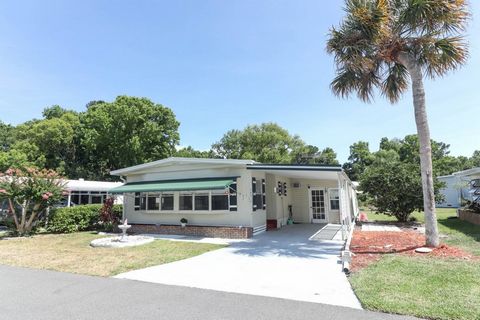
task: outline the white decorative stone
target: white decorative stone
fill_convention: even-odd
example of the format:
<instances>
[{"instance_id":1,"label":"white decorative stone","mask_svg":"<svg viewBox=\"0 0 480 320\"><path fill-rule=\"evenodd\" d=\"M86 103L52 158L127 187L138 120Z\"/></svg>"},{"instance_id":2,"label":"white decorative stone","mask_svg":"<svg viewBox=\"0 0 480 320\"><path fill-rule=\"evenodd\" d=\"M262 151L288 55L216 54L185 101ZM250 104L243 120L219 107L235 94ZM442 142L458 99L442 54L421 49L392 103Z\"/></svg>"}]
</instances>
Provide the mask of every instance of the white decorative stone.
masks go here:
<instances>
[{"instance_id":1,"label":"white decorative stone","mask_svg":"<svg viewBox=\"0 0 480 320\"><path fill-rule=\"evenodd\" d=\"M96 239L91 241L90 244L93 247L105 247L118 248L136 246L146 244L154 241L154 238L149 236L118 236L116 237L112 237Z\"/></svg>"},{"instance_id":2,"label":"white decorative stone","mask_svg":"<svg viewBox=\"0 0 480 320\"><path fill-rule=\"evenodd\" d=\"M432 249L430 248L425 247L421 247L416 249L415 248L415 252L422 253L428 253L432 252Z\"/></svg>"}]
</instances>

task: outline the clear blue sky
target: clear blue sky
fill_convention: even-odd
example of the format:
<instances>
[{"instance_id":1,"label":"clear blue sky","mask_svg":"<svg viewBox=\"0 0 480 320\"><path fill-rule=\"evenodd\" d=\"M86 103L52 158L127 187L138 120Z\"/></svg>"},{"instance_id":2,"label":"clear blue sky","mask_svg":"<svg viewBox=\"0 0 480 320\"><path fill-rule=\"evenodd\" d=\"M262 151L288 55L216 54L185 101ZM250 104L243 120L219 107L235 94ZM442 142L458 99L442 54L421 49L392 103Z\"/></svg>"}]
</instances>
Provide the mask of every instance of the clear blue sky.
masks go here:
<instances>
[{"instance_id":1,"label":"clear blue sky","mask_svg":"<svg viewBox=\"0 0 480 320\"><path fill-rule=\"evenodd\" d=\"M365 104L356 99L342 100L331 95L329 84L334 75L333 59L325 53L325 43L329 27L338 24L341 18L343 1L283 1L277 0L197 1L127 1L85 0L81 1L1 1L0 9L0 119L8 123L17 124L41 115L42 108L55 104L81 111L87 102L94 100L112 100L118 95L144 96L172 108L180 122L181 145L207 149L229 129L242 128L249 124L273 121L299 135L308 143L321 147L330 146L336 150L341 161L346 161L349 145L358 140L367 140L375 151L381 137L402 137L415 131L412 102L409 92L399 104L390 105L379 96L373 104ZM480 96L480 1L471 0L473 16L468 32L471 48L471 58L464 68L447 77L426 84L428 110L433 138L451 144L452 155L469 155L480 146L479 106Z\"/></svg>"}]
</instances>

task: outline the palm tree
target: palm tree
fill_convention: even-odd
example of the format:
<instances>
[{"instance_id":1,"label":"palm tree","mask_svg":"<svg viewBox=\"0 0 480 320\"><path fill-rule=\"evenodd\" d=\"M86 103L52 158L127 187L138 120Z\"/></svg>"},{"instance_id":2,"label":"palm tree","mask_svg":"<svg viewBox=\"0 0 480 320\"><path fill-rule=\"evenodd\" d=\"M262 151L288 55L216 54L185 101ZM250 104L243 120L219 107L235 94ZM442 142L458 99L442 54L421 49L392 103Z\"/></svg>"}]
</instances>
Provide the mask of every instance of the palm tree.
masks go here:
<instances>
[{"instance_id":1,"label":"palm tree","mask_svg":"<svg viewBox=\"0 0 480 320\"><path fill-rule=\"evenodd\" d=\"M331 89L337 96L346 97L355 92L360 99L369 103L377 90L392 103L396 103L408 88L410 79L412 88L415 119L420 146L420 159L424 204L426 235L426 245L435 247L439 245L438 229L436 217L433 185L430 135L425 103L425 93L423 83L423 76L431 78L440 77L464 64L468 55L467 46L462 35L469 17L468 9L464 0L346 0L346 15L339 27L331 29L327 46L327 51L334 56L337 68L335 77L331 84Z\"/></svg>"}]
</instances>

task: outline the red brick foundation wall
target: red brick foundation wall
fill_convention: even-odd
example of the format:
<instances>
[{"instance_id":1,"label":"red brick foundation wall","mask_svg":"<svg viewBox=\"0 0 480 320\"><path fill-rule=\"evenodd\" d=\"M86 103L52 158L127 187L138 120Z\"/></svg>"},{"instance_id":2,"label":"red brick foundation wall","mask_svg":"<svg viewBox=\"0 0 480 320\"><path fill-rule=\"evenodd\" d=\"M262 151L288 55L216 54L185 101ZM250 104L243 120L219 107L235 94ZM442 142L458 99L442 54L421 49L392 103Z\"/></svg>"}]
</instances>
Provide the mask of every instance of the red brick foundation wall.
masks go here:
<instances>
[{"instance_id":1,"label":"red brick foundation wall","mask_svg":"<svg viewBox=\"0 0 480 320\"><path fill-rule=\"evenodd\" d=\"M197 236L206 237L219 238L240 239L251 238L253 234L253 228L249 227L240 227L218 226L201 226L187 225L185 228L177 225L166 225L144 224L131 224L132 226L128 231L132 233L153 233L158 234L181 235Z\"/></svg>"},{"instance_id":2,"label":"red brick foundation wall","mask_svg":"<svg viewBox=\"0 0 480 320\"><path fill-rule=\"evenodd\" d=\"M480 225L480 214L470 211L458 209L458 217L462 220L464 220L477 225Z\"/></svg>"}]
</instances>

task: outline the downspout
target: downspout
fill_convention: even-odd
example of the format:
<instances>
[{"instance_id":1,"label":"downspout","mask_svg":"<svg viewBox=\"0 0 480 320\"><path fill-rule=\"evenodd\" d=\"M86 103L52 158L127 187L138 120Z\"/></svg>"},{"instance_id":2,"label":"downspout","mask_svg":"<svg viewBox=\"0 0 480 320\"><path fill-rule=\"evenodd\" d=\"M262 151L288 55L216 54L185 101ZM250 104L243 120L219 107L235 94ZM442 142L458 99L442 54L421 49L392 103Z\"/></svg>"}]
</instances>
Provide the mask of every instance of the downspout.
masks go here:
<instances>
[{"instance_id":1,"label":"downspout","mask_svg":"<svg viewBox=\"0 0 480 320\"><path fill-rule=\"evenodd\" d=\"M342 268L343 272L348 273L349 273L350 269L350 263L353 255L350 250L350 246L354 229L354 227L352 227L349 232L345 246L341 253L342 264Z\"/></svg>"}]
</instances>

